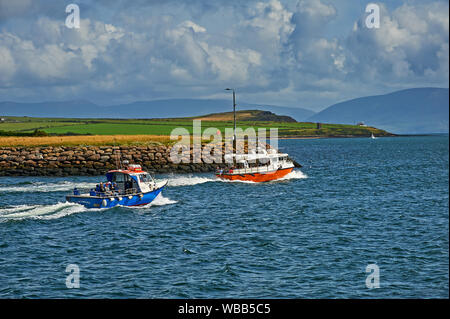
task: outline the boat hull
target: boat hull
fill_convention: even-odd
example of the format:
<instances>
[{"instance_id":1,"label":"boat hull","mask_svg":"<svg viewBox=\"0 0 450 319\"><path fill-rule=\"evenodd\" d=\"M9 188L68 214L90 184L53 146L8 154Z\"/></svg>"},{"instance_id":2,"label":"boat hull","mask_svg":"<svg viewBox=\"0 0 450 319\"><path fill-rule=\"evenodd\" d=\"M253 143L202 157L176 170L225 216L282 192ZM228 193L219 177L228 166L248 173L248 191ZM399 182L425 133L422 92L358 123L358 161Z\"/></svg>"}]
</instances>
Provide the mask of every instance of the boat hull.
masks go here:
<instances>
[{"instance_id":1,"label":"boat hull","mask_svg":"<svg viewBox=\"0 0 450 319\"><path fill-rule=\"evenodd\" d=\"M252 182L264 182L276 180L281 178L292 172L293 168L288 168L284 169L280 169L272 172L262 173L231 174L228 173L222 174L215 175L219 178L229 180L249 181Z\"/></svg>"},{"instance_id":2,"label":"boat hull","mask_svg":"<svg viewBox=\"0 0 450 319\"><path fill-rule=\"evenodd\" d=\"M150 192L133 195L116 195L112 196L102 197L83 195L70 195L66 196L66 201L80 204L88 208L109 208L117 206L139 206L146 205L152 202L165 186L163 186Z\"/></svg>"}]
</instances>

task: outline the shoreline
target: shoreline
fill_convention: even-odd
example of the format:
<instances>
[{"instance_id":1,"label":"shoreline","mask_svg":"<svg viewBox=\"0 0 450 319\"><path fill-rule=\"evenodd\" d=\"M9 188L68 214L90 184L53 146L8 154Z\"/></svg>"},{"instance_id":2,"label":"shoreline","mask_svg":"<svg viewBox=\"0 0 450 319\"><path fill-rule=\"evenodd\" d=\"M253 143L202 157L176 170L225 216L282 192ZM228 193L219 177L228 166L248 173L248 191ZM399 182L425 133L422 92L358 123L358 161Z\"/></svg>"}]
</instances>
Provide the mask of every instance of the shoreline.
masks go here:
<instances>
[{"instance_id":1,"label":"shoreline","mask_svg":"<svg viewBox=\"0 0 450 319\"><path fill-rule=\"evenodd\" d=\"M303 136L283 137L278 137L279 140L300 139L316 139L335 138L370 138L370 136L362 136L348 135L346 136ZM391 134L393 135L376 136L377 138L388 137L399 137L402 135Z\"/></svg>"},{"instance_id":2,"label":"shoreline","mask_svg":"<svg viewBox=\"0 0 450 319\"><path fill-rule=\"evenodd\" d=\"M0 149L10 147L24 148L43 147L86 147L111 146L115 145L120 146L132 146L163 145L167 146L177 142L170 139L170 136L160 135L78 135L76 136L59 136L35 137L0 136ZM290 136L278 136L277 138L281 140L294 139L310 139L333 138L360 138L371 137L364 135L294 135ZM390 133L389 134L377 135L377 137L389 137L402 136Z\"/></svg>"},{"instance_id":3,"label":"shoreline","mask_svg":"<svg viewBox=\"0 0 450 319\"><path fill-rule=\"evenodd\" d=\"M334 138L370 138L370 136L360 136L351 135L347 136L303 136L283 137L279 137L277 138L281 140L296 139L313 139ZM395 137L418 137L439 136L447 136L450 134L448 133L421 133L419 134L396 134L386 135L376 136L376 138Z\"/></svg>"}]
</instances>

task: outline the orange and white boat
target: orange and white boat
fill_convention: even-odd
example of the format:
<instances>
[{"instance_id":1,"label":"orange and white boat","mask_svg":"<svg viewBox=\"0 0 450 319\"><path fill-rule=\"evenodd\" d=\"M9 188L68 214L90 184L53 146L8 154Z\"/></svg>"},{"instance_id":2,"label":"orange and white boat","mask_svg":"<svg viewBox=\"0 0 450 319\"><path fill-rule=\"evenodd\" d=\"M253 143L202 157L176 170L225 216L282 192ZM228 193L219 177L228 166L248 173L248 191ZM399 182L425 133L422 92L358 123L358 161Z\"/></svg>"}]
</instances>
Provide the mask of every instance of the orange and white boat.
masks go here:
<instances>
[{"instance_id":1,"label":"orange and white boat","mask_svg":"<svg viewBox=\"0 0 450 319\"><path fill-rule=\"evenodd\" d=\"M218 169L216 172L216 176L221 179L257 182L265 182L279 179L290 173L294 168L294 163L288 158L288 154L284 153L279 153L272 149L268 152L264 149L258 147L258 153L254 152L249 154L229 154L225 155L225 161L234 163L233 166L227 169Z\"/></svg>"},{"instance_id":2,"label":"orange and white boat","mask_svg":"<svg viewBox=\"0 0 450 319\"><path fill-rule=\"evenodd\" d=\"M265 182L279 179L292 172L295 166L293 161L289 160L288 154L284 153L279 153L274 149L269 149L268 153L264 147L257 147L257 149L248 154L227 154L224 156L226 163L232 163L233 166L226 169L217 169L216 176L221 179L257 182ZM236 108L235 89L228 88L224 90L233 91L233 120L234 118L233 144L235 149L237 139L236 134Z\"/></svg>"}]
</instances>

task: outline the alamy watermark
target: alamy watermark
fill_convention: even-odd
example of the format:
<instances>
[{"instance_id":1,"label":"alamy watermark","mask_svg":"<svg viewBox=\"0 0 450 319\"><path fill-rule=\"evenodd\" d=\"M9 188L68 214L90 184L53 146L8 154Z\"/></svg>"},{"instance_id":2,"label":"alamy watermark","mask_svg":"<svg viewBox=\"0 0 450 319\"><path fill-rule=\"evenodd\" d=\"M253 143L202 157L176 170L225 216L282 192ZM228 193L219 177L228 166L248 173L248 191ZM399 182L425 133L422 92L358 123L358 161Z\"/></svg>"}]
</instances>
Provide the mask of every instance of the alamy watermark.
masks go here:
<instances>
[{"instance_id":1,"label":"alamy watermark","mask_svg":"<svg viewBox=\"0 0 450 319\"><path fill-rule=\"evenodd\" d=\"M376 29L380 28L380 8L378 4L370 3L366 6L365 13L369 13L366 18L365 20L365 24L367 28L371 29L376 28Z\"/></svg>"},{"instance_id":2,"label":"alamy watermark","mask_svg":"<svg viewBox=\"0 0 450 319\"><path fill-rule=\"evenodd\" d=\"M365 283L367 288L369 289L380 288L380 270L377 264L368 264L366 267L366 273L368 273Z\"/></svg>"},{"instance_id":3,"label":"alamy watermark","mask_svg":"<svg viewBox=\"0 0 450 319\"><path fill-rule=\"evenodd\" d=\"M178 141L172 147L170 153L170 159L174 164L185 163L223 163L233 163L233 159L232 154L257 153L267 152L267 148L278 150L278 128L269 128L269 135L266 128L257 128L249 127L245 129L237 127L235 133L233 128L224 128L225 133L223 137L221 130L215 127L209 127L202 131L201 120L193 120L192 131L192 136L187 128L179 127L172 130L170 137L171 141ZM265 143L269 139L269 146ZM208 143L202 143L202 141L208 141Z\"/></svg>"},{"instance_id":4,"label":"alamy watermark","mask_svg":"<svg viewBox=\"0 0 450 319\"><path fill-rule=\"evenodd\" d=\"M66 27L71 29L74 28L80 28L80 10L78 5L76 4L69 4L68 6L67 4L65 11L70 14L66 17L65 23Z\"/></svg>"},{"instance_id":5,"label":"alamy watermark","mask_svg":"<svg viewBox=\"0 0 450 319\"><path fill-rule=\"evenodd\" d=\"M80 288L80 270L77 264L69 264L66 268L65 272L70 274L66 277L66 287L70 289L76 288Z\"/></svg>"}]
</instances>

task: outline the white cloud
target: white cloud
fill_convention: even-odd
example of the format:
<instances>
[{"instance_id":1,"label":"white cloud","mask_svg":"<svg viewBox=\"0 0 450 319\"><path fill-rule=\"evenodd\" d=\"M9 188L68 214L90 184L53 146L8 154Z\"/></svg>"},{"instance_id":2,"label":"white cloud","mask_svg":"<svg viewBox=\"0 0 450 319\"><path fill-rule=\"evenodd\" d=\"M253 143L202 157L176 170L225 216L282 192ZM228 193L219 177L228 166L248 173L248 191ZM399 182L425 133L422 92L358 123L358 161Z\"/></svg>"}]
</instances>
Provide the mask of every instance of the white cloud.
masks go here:
<instances>
[{"instance_id":1,"label":"white cloud","mask_svg":"<svg viewBox=\"0 0 450 319\"><path fill-rule=\"evenodd\" d=\"M291 19L293 14L286 9L278 0L271 0L268 2L257 2L254 7L250 7L248 11L248 18L244 21L241 22L240 26L250 27L260 39L267 39L274 42L275 45L286 42L294 29Z\"/></svg>"},{"instance_id":2,"label":"white cloud","mask_svg":"<svg viewBox=\"0 0 450 319\"><path fill-rule=\"evenodd\" d=\"M327 35L328 23L340 14L335 7L324 0L301 0L291 6L286 2L275 0L225 4L194 2L188 11L186 5L174 2L153 4L149 7L142 1L142 7L118 5L120 10L109 20L82 10L81 29L69 29L64 26L64 19L54 14L41 14L49 7L26 1L12 2L0 1L0 6L19 18L21 14L27 17L16 23L10 19L0 27L0 94L8 99L25 96L50 100L54 95L70 98L74 93L87 99L101 100L108 104L112 96L134 100L179 96L210 96L222 88L231 85L239 87L246 100L257 102L256 98L263 98L265 103L296 104L300 100L313 104L314 94L321 103L365 92L374 93L386 88L426 85L448 85L449 55L448 32L448 3L404 4L391 11L382 6L381 29L366 29L363 23L365 16L363 11L353 30L339 37ZM96 13L101 11L102 5L91 3ZM29 11L37 10L38 5L40 14L32 16Z\"/></svg>"},{"instance_id":3,"label":"white cloud","mask_svg":"<svg viewBox=\"0 0 450 319\"><path fill-rule=\"evenodd\" d=\"M2 84L5 86L9 86L9 83L16 70L16 65L13 57L10 51L7 47L0 47L0 84Z\"/></svg>"},{"instance_id":4,"label":"white cloud","mask_svg":"<svg viewBox=\"0 0 450 319\"><path fill-rule=\"evenodd\" d=\"M415 6L405 4L390 12L382 6L380 29L367 29L360 20L350 37L347 49L352 58L354 71L366 70L359 73L363 79L372 83L381 82L395 84L397 83L423 85L428 82L435 85L439 83L443 84L443 80L448 83L448 55L444 58L448 44L448 4L440 3L422 4Z\"/></svg>"},{"instance_id":5,"label":"white cloud","mask_svg":"<svg viewBox=\"0 0 450 319\"><path fill-rule=\"evenodd\" d=\"M193 22L188 20L189 21L185 21L179 25L182 27L187 28L193 29L192 30L196 33L202 33L206 32L206 29L204 27L200 26Z\"/></svg>"}]
</instances>

